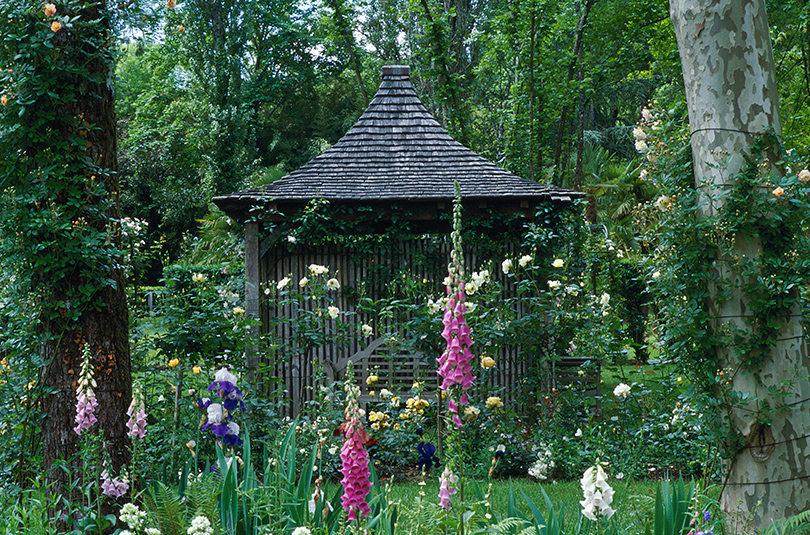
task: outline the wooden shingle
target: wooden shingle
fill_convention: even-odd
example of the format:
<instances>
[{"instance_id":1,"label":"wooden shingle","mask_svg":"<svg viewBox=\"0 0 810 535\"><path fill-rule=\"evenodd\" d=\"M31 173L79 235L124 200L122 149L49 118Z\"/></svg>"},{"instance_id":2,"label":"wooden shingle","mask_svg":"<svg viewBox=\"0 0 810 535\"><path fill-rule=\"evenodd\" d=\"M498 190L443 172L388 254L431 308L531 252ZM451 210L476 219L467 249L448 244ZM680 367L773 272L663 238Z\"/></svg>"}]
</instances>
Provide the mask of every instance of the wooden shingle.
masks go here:
<instances>
[{"instance_id":1,"label":"wooden shingle","mask_svg":"<svg viewBox=\"0 0 810 535\"><path fill-rule=\"evenodd\" d=\"M504 170L454 140L424 107L410 82L409 66L385 66L383 70L382 82L373 100L354 126L332 147L297 170L268 185L214 198L213 202L234 218L244 220L257 207L273 201L282 213L288 213L315 198L327 199L334 202L365 204L404 202L412 204L451 200L454 196L454 183L459 182L462 196L466 201L489 200L491 205L507 211L524 211L544 201L567 203L583 194L550 185L526 180Z\"/></svg>"}]
</instances>

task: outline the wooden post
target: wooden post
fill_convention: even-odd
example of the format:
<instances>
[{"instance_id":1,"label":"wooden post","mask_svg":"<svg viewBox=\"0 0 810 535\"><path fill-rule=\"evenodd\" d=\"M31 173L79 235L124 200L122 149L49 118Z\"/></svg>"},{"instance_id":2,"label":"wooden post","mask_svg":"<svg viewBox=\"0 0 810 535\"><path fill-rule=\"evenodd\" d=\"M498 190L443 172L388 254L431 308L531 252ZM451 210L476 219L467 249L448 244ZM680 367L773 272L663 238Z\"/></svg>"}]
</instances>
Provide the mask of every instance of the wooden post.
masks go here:
<instances>
[{"instance_id":1,"label":"wooden post","mask_svg":"<svg viewBox=\"0 0 810 535\"><path fill-rule=\"evenodd\" d=\"M252 320L260 321L260 272L259 239L259 223L255 221L248 221L245 226L245 298L246 312ZM252 326L247 334L248 338L245 348L245 359L246 365L249 370L249 382L255 381L255 373L258 368L258 350L259 328L258 324Z\"/></svg>"}]
</instances>

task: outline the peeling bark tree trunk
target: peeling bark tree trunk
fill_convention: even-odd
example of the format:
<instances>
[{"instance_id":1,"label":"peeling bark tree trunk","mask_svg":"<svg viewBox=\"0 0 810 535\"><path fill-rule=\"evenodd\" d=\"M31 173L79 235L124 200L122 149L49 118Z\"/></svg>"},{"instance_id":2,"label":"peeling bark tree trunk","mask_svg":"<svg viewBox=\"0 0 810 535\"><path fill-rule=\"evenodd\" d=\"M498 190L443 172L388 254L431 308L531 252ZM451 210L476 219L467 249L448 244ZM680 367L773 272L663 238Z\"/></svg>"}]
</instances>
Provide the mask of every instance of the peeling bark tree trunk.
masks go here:
<instances>
[{"instance_id":1,"label":"peeling bark tree trunk","mask_svg":"<svg viewBox=\"0 0 810 535\"><path fill-rule=\"evenodd\" d=\"M670 9L681 57L689 114L696 183L702 194L700 217L715 215L719 205L708 200L731 188L734 176L745 166L744 158L757 134L772 131L781 136L781 127L773 59L764 0L671 0ZM785 403L806 400L809 396L807 351L802 330L800 310L796 307L783 321L769 359L757 371L733 373L731 388L736 391L750 394L751 398L740 407L726 407L729 421L746 443L730 460L727 480L722 493L722 505L739 527L750 518L759 530L769 527L771 519L783 518L810 509L810 483L805 465L810 453L810 413L805 402L771 413L763 424L762 403L769 398L768 387L793 384ZM710 312L717 318L714 328L721 330L726 326L749 330L747 296L734 289L732 299L708 303ZM734 254L753 258L763 251L760 242L750 236L737 235ZM718 348L718 365L738 371L741 363L732 347ZM736 277L719 257L717 277ZM779 404L779 400L769 399L772 407Z\"/></svg>"}]
</instances>

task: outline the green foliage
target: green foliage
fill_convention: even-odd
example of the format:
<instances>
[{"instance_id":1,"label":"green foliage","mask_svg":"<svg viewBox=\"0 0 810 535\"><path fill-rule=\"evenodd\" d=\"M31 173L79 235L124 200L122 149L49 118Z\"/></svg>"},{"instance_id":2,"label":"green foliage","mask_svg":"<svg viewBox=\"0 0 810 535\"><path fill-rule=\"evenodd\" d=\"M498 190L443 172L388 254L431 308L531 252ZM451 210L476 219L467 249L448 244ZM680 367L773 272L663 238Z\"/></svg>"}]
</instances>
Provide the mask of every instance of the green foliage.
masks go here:
<instances>
[{"instance_id":1,"label":"green foliage","mask_svg":"<svg viewBox=\"0 0 810 535\"><path fill-rule=\"evenodd\" d=\"M10 156L0 162L0 183L4 189L2 207L3 257L14 257L18 276L36 288L41 313L49 320L75 321L87 309L100 306L99 291L117 286L111 274L117 267L118 250L112 197L107 177L111 172L90 148L100 126L86 121L78 104L84 93L100 82L98 66L111 62L110 53L96 29L99 23L77 16L84 3L77 1L68 4L55 16L47 16L37 2L20 2L9 8L0 22L0 64L3 68L0 78L8 103L0 111L0 152ZM65 47L65 31L77 36L80 49ZM51 29L52 22L65 27L56 32Z\"/></svg>"},{"instance_id":2,"label":"green foliage","mask_svg":"<svg viewBox=\"0 0 810 535\"><path fill-rule=\"evenodd\" d=\"M694 493L694 483L685 484L682 478L673 483L667 479L662 481L656 490L656 494L654 510L654 517L651 531L648 523L646 534L651 535L684 535L690 528L689 521L694 512L690 516L690 510Z\"/></svg>"}]
</instances>

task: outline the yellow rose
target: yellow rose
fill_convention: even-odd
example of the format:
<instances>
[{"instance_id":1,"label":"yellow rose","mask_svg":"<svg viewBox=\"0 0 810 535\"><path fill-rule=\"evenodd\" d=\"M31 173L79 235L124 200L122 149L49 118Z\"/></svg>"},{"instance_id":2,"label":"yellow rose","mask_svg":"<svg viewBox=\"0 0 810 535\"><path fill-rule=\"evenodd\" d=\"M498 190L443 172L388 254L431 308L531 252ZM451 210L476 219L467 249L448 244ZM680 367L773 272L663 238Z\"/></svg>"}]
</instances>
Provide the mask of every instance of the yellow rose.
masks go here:
<instances>
[{"instance_id":1,"label":"yellow rose","mask_svg":"<svg viewBox=\"0 0 810 535\"><path fill-rule=\"evenodd\" d=\"M200 366L194 366L192 369L193 374L197 374L201 373L202 369Z\"/></svg>"},{"instance_id":2,"label":"yellow rose","mask_svg":"<svg viewBox=\"0 0 810 535\"><path fill-rule=\"evenodd\" d=\"M377 375L373 374L372 374L367 377L366 382L369 386L370 385L377 383L379 379Z\"/></svg>"},{"instance_id":3,"label":"yellow rose","mask_svg":"<svg viewBox=\"0 0 810 535\"><path fill-rule=\"evenodd\" d=\"M169 361L168 365L173 368L179 365L179 359L175 358Z\"/></svg>"},{"instance_id":4,"label":"yellow rose","mask_svg":"<svg viewBox=\"0 0 810 535\"><path fill-rule=\"evenodd\" d=\"M496 361L492 358L488 356L482 356L481 359L481 366L484 368L490 368L494 366Z\"/></svg>"},{"instance_id":5,"label":"yellow rose","mask_svg":"<svg viewBox=\"0 0 810 535\"><path fill-rule=\"evenodd\" d=\"M496 396L489 396L486 401L486 407L491 410L498 408L500 408L504 406L502 401L500 397Z\"/></svg>"}]
</instances>

